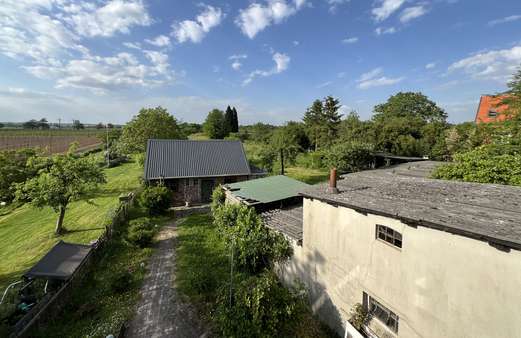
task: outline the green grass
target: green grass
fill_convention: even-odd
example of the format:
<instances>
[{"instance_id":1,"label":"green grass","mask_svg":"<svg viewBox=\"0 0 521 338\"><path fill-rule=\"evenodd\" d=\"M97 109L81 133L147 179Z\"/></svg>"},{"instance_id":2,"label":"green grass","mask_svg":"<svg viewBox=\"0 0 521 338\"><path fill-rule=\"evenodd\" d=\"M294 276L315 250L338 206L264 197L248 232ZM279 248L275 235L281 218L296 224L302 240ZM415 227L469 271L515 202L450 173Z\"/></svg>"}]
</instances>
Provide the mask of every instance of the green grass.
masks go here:
<instances>
[{"instance_id":1,"label":"green grass","mask_svg":"<svg viewBox=\"0 0 521 338\"><path fill-rule=\"evenodd\" d=\"M71 297L67 304L54 322L50 322L43 328L32 334L36 337L105 337L110 334L117 336L122 325L132 319L135 314L136 305L139 299L139 292L146 274L145 264L154 250L150 248L141 248L131 245L124 239L126 234L126 226L122 224L114 238L104 250L101 258L82 282L80 286L75 288ZM130 273L131 282L127 290L117 291L112 287L115 277L122 273ZM134 219L145 215L144 211L134 207L130 214L128 219ZM171 220L171 215L151 218L157 224L162 225Z\"/></svg>"},{"instance_id":2,"label":"green grass","mask_svg":"<svg viewBox=\"0 0 521 338\"><path fill-rule=\"evenodd\" d=\"M87 243L98 238L103 231L104 222L108 218L108 214L118 203L118 197L121 193L125 193L136 189L139 185L139 177L142 173L142 168L136 163L127 163L114 168L106 169L107 181L89 200L73 202L69 207L65 216L64 224L68 231L64 236L57 237L53 234L57 215L51 208L36 209L28 205L24 205L9 212L3 212L0 208L0 290L2 290L11 282L18 280L21 275L36 262L59 240L76 243Z\"/></svg>"},{"instance_id":3,"label":"green grass","mask_svg":"<svg viewBox=\"0 0 521 338\"><path fill-rule=\"evenodd\" d=\"M327 169L315 169L300 167L288 167L284 169L287 176L309 184L314 184L325 181L329 178L329 173Z\"/></svg>"},{"instance_id":4,"label":"green grass","mask_svg":"<svg viewBox=\"0 0 521 338\"><path fill-rule=\"evenodd\" d=\"M208 215L193 215L186 218L179 224L176 263L176 288L194 304L208 323L212 323L212 314L217 306L217 294L220 288L229 286L230 274L230 268L229 253L223 240L219 235L217 228L212 225L212 218ZM308 311L302 314L302 318L291 336L305 338L317 337L316 338L336 337L334 333L326 328ZM238 285L242 281L247 279L249 275L236 270L234 274L234 285Z\"/></svg>"},{"instance_id":5,"label":"green grass","mask_svg":"<svg viewBox=\"0 0 521 338\"><path fill-rule=\"evenodd\" d=\"M188 136L188 139L193 140L209 140L209 137L204 133L196 133Z\"/></svg>"}]
</instances>

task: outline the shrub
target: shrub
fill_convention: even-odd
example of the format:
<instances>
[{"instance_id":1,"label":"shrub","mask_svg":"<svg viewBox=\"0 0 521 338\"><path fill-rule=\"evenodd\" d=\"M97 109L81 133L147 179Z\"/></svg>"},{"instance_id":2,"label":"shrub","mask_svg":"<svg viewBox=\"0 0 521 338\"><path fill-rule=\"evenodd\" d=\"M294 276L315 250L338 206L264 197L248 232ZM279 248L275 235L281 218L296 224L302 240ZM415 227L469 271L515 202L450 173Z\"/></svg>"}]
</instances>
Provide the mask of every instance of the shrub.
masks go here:
<instances>
[{"instance_id":1,"label":"shrub","mask_svg":"<svg viewBox=\"0 0 521 338\"><path fill-rule=\"evenodd\" d=\"M160 185L156 186L150 186L145 188L141 193L139 197L139 204L144 208L152 215L160 214L166 210L171 206L172 198L171 193L165 186Z\"/></svg>"},{"instance_id":2,"label":"shrub","mask_svg":"<svg viewBox=\"0 0 521 338\"><path fill-rule=\"evenodd\" d=\"M149 218L143 217L130 221L128 230L127 239L130 242L141 247L146 247L150 245L155 234L156 230Z\"/></svg>"},{"instance_id":3,"label":"shrub","mask_svg":"<svg viewBox=\"0 0 521 338\"><path fill-rule=\"evenodd\" d=\"M286 261L292 254L292 249L289 243L284 236L279 233L272 231L263 225L261 219L252 208L240 204L238 205L225 205L220 207L214 215L214 222L219 229L228 248L235 250L236 254L236 263L239 268L247 272L255 273L271 267L276 263Z\"/></svg>"},{"instance_id":4,"label":"shrub","mask_svg":"<svg viewBox=\"0 0 521 338\"><path fill-rule=\"evenodd\" d=\"M133 280L133 276L129 271L125 270L124 271L120 271L115 273L111 278L109 286L112 291L118 294L123 293L129 290L132 284Z\"/></svg>"},{"instance_id":5,"label":"shrub","mask_svg":"<svg viewBox=\"0 0 521 338\"><path fill-rule=\"evenodd\" d=\"M324 168L325 164L324 163L324 158L323 160L324 154L320 151L314 151L316 152L303 153L299 153L301 154L297 155L296 162L297 166L312 169L319 169Z\"/></svg>"},{"instance_id":6,"label":"shrub","mask_svg":"<svg viewBox=\"0 0 521 338\"><path fill-rule=\"evenodd\" d=\"M366 309L359 303L358 303L353 306L353 307L350 312L350 316L349 321L357 330L361 330L363 325L367 322L369 315Z\"/></svg>"},{"instance_id":7,"label":"shrub","mask_svg":"<svg viewBox=\"0 0 521 338\"><path fill-rule=\"evenodd\" d=\"M352 141L354 142L342 143L336 144L325 152L325 164L330 167L336 167L341 172L355 172L370 168L374 160L373 146L370 144Z\"/></svg>"},{"instance_id":8,"label":"shrub","mask_svg":"<svg viewBox=\"0 0 521 338\"><path fill-rule=\"evenodd\" d=\"M232 290L232 303L230 307L229 287L223 287L220 292L218 306L215 317L221 336L230 337L273 337L284 336L284 333L297 324L301 314L305 313L305 294L298 288L286 289L272 272L267 271L257 276L253 276L243 281Z\"/></svg>"},{"instance_id":9,"label":"shrub","mask_svg":"<svg viewBox=\"0 0 521 338\"><path fill-rule=\"evenodd\" d=\"M472 182L501 184L521 186L521 152L519 147L508 145L499 145L491 144L476 148L473 150L455 155L453 163L439 166L433 173L434 178Z\"/></svg>"},{"instance_id":10,"label":"shrub","mask_svg":"<svg viewBox=\"0 0 521 338\"><path fill-rule=\"evenodd\" d=\"M225 193L222 187L223 186L218 185L213 191L212 196L211 210L215 213L217 209L224 205L226 197Z\"/></svg>"}]
</instances>

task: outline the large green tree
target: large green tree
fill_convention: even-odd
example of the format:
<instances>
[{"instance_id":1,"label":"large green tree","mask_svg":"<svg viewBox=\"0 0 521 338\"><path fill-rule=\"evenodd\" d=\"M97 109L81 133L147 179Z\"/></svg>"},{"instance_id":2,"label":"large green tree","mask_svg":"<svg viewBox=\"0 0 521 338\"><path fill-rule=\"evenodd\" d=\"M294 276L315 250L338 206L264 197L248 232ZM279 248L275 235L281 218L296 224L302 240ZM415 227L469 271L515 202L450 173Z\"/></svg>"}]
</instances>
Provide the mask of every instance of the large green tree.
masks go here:
<instances>
[{"instance_id":1,"label":"large green tree","mask_svg":"<svg viewBox=\"0 0 521 338\"><path fill-rule=\"evenodd\" d=\"M17 198L21 200L29 200L32 205L41 208L47 206L51 207L54 211L59 213L58 219L56 223L55 234L60 235L63 231L63 222L66 210L70 202L82 198L99 184L105 182L105 174L92 157L77 157L73 154L74 148L71 148L68 154L64 154L56 155L51 158L49 164L39 171L38 175L26 181L25 183L18 185Z\"/></svg>"},{"instance_id":2,"label":"large green tree","mask_svg":"<svg viewBox=\"0 0 521 338\"><path fill-rule=\"evenodd\" d=\"M120 140L121 146L125 151L134 152L145 152L147 141L150 139L175 139L181 136L176 119L164 108L159 106L155 108L142 108L139 112L131 121L124 126Z\"/></svg>"},{"instance_id":3,"label":"large green tree","mask_svg":"<svg viewBox=\"0 0 521 338\"><path fill-rule=\"evenodd\" d=\"M323 110L324 128L323 143L327 145L327 144L331 144L336 140L338 133L339 126L341 122L342 115L339 111L341 106L339 100L334 98L331 96L327 96L323 102Z\"/></svg>"},{"instance_id":4,"label":"large green tree","mask_svg":"<svg viewBox=\"0 0 521 338\"><path fill-rule=\"evenodd\" d=\"M227 136L228 135L232 132L234 132L234 114L232 109L228 106L225 112L224 117L223 127L225 135Z\"/></svg>"},{"instance_id":5,"label":"large green tree","mask_svg":"<svg viewBox=\"0 0 521 338\"><path fill-rule=\"evenodd\" d=\"M419 118L425 122L445 122L447 117L446 113L425 95L419 92L399 92L389 98L387 102L374 107L374 111L373 120L377 121L379 120L398 117L409 118Z\"/></svg>"},{"instance_id":6,"label":"large green tree","mask_svg":"<svg viewBox=\"0 0 521 338\"><path fill-rule=\"evenodd\" d=\"M317 99L313 103L306 111L303 118L304 123L308 132L309 137L314 145L315 151L318 150L319 146L320 139L323 134L324 130L324 109L323 102Z\"/></svg>"},{"instance_id":7,"label":"large green tree","mask_svg":"<svg viewBox=\"0 0 521 338\"><path fill-rule=\"evenodd\" d=\"M5 202L10 202L15 198L16 184L25 182L29 178L35 175L39 168L31 165L29 163L33 158L37 156L37 152L33 149L29 148L24 148L17 150L6 150L0 152L0 201Z\"/></svg>"},{"instance_id":8,"label":"large green tree","mask_svg":"<svg viewBox=\"0 0 521 338\"><path fill-rule=\"evenodd\" d=\"M293 163L298 153L301 149L299 145L295 134L288 133L289 129L285 126L279 128L275 130L271 139L270 145L273 149L274 152L278 155L281 166L281 174L284 174L284 170L285 160L289 163Z\"/></svg>"},{"instance_id":9,"label":"large green tree","mask_svg":"<svg viewBox=\"0 0 521 338\"><path fill-rule=\"evenodd\" d=\"M203 130L207 136L211 139L222 139L227 136L225 125L225 118L224 114L221 110L217 109L213 109L213 110L209 112L205 121L203 125Z\"/></svg>"},{"instance_id":10,"label":"large green tree","mask_svg":"<svg viewBox=\"0 0 521 338\"><path fill-rule=\"evenodd\" d=\"M235 107L234 106L232 110L233 114L233 125L232 132L236 133L239 132L239 124L238 115L237 111Z\"/></svg>"}]
</instances>

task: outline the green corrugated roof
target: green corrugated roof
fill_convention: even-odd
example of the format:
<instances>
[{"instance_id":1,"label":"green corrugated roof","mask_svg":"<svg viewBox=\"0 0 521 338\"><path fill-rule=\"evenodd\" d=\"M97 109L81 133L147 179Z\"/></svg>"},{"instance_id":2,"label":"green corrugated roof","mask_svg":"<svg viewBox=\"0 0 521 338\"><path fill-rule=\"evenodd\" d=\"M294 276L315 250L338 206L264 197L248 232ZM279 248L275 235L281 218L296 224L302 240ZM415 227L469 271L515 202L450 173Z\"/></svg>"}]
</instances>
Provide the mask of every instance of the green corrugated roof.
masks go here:
<instances>
[{"instance_id":1,"label":"green corrugated roof","mask_svg":"<svg viewBox=\"0 0 521 338\"><path fill-rule=\"evenodd\" d=\"M225 185L234 195L247 200L256 201L262 203L268 203L285 199L297 196L299 192L310 186L307 184L299 181L282 175L278 175L235 183Z\"/></svg>"}]
</instances>

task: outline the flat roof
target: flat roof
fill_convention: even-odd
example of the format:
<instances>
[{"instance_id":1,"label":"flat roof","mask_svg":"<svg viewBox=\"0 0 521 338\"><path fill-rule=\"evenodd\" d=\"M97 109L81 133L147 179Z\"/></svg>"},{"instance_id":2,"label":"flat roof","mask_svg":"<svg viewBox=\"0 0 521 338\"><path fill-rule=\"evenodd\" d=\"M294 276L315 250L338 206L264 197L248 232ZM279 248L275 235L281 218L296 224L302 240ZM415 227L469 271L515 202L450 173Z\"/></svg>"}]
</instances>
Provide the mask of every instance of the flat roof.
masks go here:
<instances>
[{"instance_id":1,"label":"flat roof","mask_svg":"<svg viewBox=\"0 0 521 338\"><path fill-rule=\"evenodd\" d=\"M262 203L268 203L283 200L290 198L299 196L298 192L311 186L310 185L283 175L277 175L251 180L228 184L225 185L224 188L240 199L251 205Z\"/></svg>"},{"instance_id":2,"label":"flat roof","mask_svg":"<svg viewBox=\"0 0 521 338\"><path fill-rule=\"evenodd\" d=\"M521 187L501 185L472 183L431 179L425 177L429 171L428 167L435 168L436 162L426 162L408 163L386 169L379 169L345 175L338 183L339 195L326 192L327 185L321 184L300 192L304 197L317 199L335 205L348 207L359 212L380 215L398 219L404 223L413 226L424 226L488 242L501 249L513 248L521 251Z\"/></svg>"},{"instance_id":3,"label":"flat roof","mask_svg":"<svg viewBox=\"0 0 521 338\"><path fill-rule=\"evenodd\" d=\"M70 278L82 263L90 252L92 248L91 246L87 245L76 244L60 241L28 271L24 275L24 277L31 278L48 278L53 279L66 280Z\"/></svg>"},{"instance_id":4,"label":"flat roof","mask_svg":"<svg viewBox=\"0 0 521 338\"><path fill-rule=\"evenodd\" d=\"M301 244L303 236L303 209L302 204L297 205L281 209L275 209L261 213L260 215L263 221L266 226L283 234L286 236L295 240L300 244Z\"/></svg>"}]
</instances>

